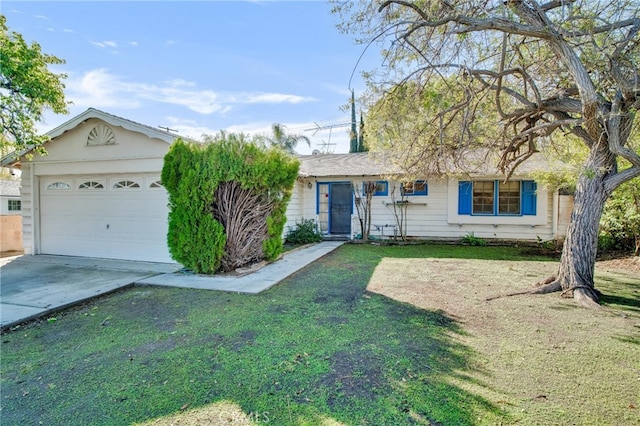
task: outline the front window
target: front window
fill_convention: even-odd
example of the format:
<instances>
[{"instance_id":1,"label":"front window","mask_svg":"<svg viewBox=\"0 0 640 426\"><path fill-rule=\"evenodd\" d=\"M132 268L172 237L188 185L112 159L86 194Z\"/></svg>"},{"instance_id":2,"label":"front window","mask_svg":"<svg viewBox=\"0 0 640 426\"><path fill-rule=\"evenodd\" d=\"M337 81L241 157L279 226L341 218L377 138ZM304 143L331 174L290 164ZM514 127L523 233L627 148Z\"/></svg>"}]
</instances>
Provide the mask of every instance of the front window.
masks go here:
<instances>
[{"instance_id":1,"label":"front window","mask_svg":"<svg viewBox=\"0 0 640 426\"><path fill-rule=\"evenodd\" d=\"M521 188L520 181L510 181L505 183L500 181L498 184L498 214L503 215L520 215L520 204L521 195L520 197Z\"/></svg>"},{"instance_id":2,"label":"front window","mask_svg":"<svg viewBox=\"0 0 640 426\"><path fill-rule=\"evenodd\" d=\"M373 193L374 196L387 196L388 194L388 182L386 181L377 181L375 182L376 186L375 189Z\"/></svg>"},{"instance_id":3,"label":"front window","mask_svg":"<svg viewBox=\"0 0 640 426\"><path fill-rule=\"evenodd\" d=\"M458 181L458 214L467 215L531 216L536 215L538 210L537 195L537 183L532 180L518 180L505 182L498 180L488 181Z\"/></svg>"},{"instance_id":4,"label":"front window","mask_svg":"<svg viewBox=\"0 0 640 426\"><path fill-rule=\"evenodd\" d=\"M21 211L21 200L15 200L12 199L8 200L8 211Z\"/></svg>"},{"instance_id":5,"label":"front window","mask_svg":"<svg viewBox=\"0 0 640 426\"><path fill-rule=\"evenodd\" d=\"M494 181L477 181L473 183L473 214L494 214Z\"/></svg>"},{"instance_id":6,"label":"front window","mask_svg":"<svg viewBox=\"0 0 640 426\"><path fill-rule=\"evenodd\" d=\"M401 195L427 195L427 185L426 181L420 180L415 181L402 183L401 186Z\"/></svg>"}]
</instances>

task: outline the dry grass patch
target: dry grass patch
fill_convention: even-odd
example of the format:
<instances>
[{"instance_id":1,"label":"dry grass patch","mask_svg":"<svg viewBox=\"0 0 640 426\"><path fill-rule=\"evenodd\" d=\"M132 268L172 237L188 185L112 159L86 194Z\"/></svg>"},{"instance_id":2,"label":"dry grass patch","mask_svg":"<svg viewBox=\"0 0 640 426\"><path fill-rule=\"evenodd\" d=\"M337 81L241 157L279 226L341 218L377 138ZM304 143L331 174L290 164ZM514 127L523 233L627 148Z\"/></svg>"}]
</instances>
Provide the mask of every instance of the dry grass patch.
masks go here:
<instances>
[{"instance_id":1,"label":"dry grass patch","mask_svg":"<svg viewBox=\"0 0 640 426\"><path fill-rule=\"evenodd\" d=\"M572 299L562 299L558 294L508 297L485 301L490 297L531 288L533 283L555 272L557 264L544 262L502 261L455 259L412 259L384 258L376 268L367 289L373 292L429 310L442 310L460 323L467 334L457 337L479 354L468 368L460 372L460 378L450 379L466 390L482 396L510 413L518 424L640 424L640 312L640 277L634 273L598 268L596 285L607 294L603 310L589 310L577 307Z\"/></svg>"},{"instance_id":2,"label":"dry grass patch","mask_svg":"<svg viewBox=\"0 0 640 426\"><path fill-rule=\"evenodd\" d=\"M186 410L182 412L146 422L137 424L137 426L234 426L248 426L256 424L251 421L251 417L247 414L236 404L225 401L221 401L207 406L191 410Z\"/></svg>"}]
</instances>

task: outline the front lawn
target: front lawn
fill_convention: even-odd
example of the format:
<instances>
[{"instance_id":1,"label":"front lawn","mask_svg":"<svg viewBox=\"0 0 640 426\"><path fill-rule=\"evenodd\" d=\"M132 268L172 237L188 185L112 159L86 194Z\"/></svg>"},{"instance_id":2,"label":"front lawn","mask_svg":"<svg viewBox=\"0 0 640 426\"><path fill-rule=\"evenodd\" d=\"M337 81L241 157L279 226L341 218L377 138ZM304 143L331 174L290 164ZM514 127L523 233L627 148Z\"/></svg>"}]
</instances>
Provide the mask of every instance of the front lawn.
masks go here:
<instances>
[{"instance_id":1,"label":"front lawn","mask_svg":"<svg viewBox=\"0 0 640 426\"><path fill-rule=\"evenodd\" d=\"M57 314L53 318L21 327L2 336L0 417L3 425L170 424L384 425L558 424L577 417L581 424L627 424L638 417L639 371L640 278L616 273L599 274L598 287L606 293L607 309L596 312L575 308L557 295L513 297L485 303L482 297L504 291L497 283L518 276L532 282L555 265L508 247L470 247L439 245L392 247L348 244L258 296L172 288L134 287ZM478 259L498 262L472 264L471 276L457 277L451 261L441 260L434 266L433 259ZM518 323L516 317L530 318L537 312L542 319L534 328ZM576 333L576 321L595 330L583 347L584 333ZM489 266L497 278L490 290L484 282ZM452 307L441 292L448 281L451 285ZM421 269L439 280L422 280ZM575 358L576 370L560 359ZM430 294L445 299L439 304L428 298ZM578 386L592 387L567 395ZM621 384L619 378L626 373L629 379ZM531 347L521 347L522 342L534 342ZM597 381L588 378L598 370ZM508 288L526 284L510 282Z\"/></svg>"}]
</instances>

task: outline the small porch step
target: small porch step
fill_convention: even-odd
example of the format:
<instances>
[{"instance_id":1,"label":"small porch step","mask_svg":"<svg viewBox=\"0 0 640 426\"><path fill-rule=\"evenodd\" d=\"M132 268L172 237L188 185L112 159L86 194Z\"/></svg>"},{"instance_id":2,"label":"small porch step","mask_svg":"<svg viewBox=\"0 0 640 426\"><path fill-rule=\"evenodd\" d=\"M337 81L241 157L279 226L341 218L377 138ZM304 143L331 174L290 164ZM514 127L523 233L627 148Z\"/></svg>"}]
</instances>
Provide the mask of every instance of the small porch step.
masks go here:
<instances>
[{"instance_id":1,"label":"small porch step","mask_svg":"<svg viewBox=\"0 0 640 426\"><path fill-rule=\"evenodd\" d=\"M350 235L332 234L326 234L322 236L323 241L349 241L350 239Z\"/></svg>"}]
</instances>

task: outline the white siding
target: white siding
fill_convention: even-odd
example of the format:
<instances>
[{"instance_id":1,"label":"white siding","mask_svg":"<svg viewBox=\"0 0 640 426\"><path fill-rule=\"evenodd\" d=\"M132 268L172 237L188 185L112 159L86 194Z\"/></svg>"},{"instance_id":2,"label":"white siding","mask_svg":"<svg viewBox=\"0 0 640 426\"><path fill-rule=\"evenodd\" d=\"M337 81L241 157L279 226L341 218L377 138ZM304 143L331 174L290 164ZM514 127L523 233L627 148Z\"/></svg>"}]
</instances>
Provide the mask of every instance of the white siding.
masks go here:
<instances>
[{"instance_id":1,"label":"white siding","mask_svg":"<svg viewBox=\"0 0 640 426\"><path fill-rule=\"evenodd\" d=\"M32 172L33 165L25 162L22 167L21 184L22 231L23 239L23 243L25 254L35 254L33 231L34 233L33 223L34 219L33 208L33 195Z\"/></svg>"},{"instance_id":2,"label":"white siding","mask_svg":"<svg viewBox=\"0 0 640 426\"><path fill-rule=\"evenodd\" d=\"M560 195L558 202L558 213L557 236L558 241L562 241L566 235L570 221L571 216L573 207L573 195Z\"/></svg>"},{"instance_id":3,"label":"white siding","mask_svg":"<svg viewBox=\"0 0 640 426\"><path fill-rule=\"evenodd\" d=\"M405 228L407 237L418 239L459 239L472 231L476 237L488 239L538 241L555 239L553 224L553 193L541 188L537 191L537 214L533 216L517 216L513 217L501 216L482 217L476 216L462 216L457 214L458 181L454 179L428 180L428 196L407 196L403 198L409 202L404 207L396 206L396 212L406 208ZM374 196L371 203L372 217L371 236L388 238L400 233L395 214L393 201L400 200L400 182L389 181L389 194L385 196ZM289 224L300 218L316 218L316 192L317 182L345 182L345 177L315 178L304 179L298 187L299 194L287 213ZM352 237L361 233L357 212L354 205L352 219ZM350 179L356 187L360 188L364 180L386 180L381 178L359 177ZM312 183L311 190L306 187L308 182Z\"/></svg>"},{"instance_id":4,"label":"white siding","mask_svg":"<svg viewBox=\"0 0 640 426\"><path fill-rule=\"evenodd\" d=\"M295 228L296 222L299 221L303 218L305 218L303 210L304 208L304 203L306 192L311 192L306 186L307 183L299 179L297 179L294 185L291 198L287 207L286 216L287 220L283 230L283 238L286 236L289 230Z\"/></svg>"}]
</instances>

